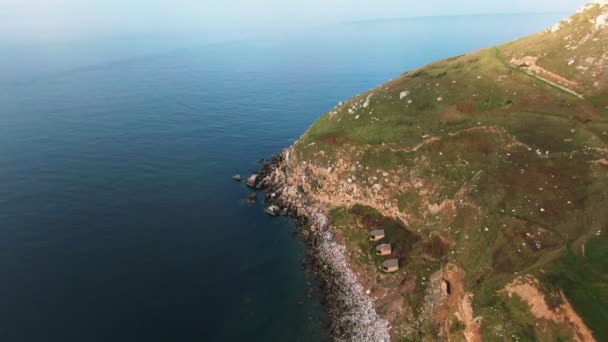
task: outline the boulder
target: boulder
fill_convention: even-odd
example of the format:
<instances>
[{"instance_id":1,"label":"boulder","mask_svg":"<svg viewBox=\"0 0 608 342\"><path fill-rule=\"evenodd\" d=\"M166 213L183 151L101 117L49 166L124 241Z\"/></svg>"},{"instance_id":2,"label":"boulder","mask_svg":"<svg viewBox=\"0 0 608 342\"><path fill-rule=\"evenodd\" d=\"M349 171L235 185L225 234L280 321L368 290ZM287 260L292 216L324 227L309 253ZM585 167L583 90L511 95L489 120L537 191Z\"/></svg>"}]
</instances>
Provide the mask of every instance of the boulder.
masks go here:
<instances>
[{"instance_id":1,"label":"boulder","mask_svg":"<svg viewBox=\"0 0 608 342\"><path fill-rule=\"evenodd\" d=\"M250 187L255 188L258 181L258 175L254 173L255 174L250 175L247 180L246 183L246 185Z\"/></svg>"},{"instance_id":2,"label":"boulder","mask_svg":"<svg viewBox=\"0 0 608 342\"><path fill-rule=\"evenodd\" d=\"M608 26L608 13L605 13L598 16L595 21L595 25L596 29L601 29Z\"/></svg>"},{"instance_id":3,"label":"boulder","mask_svg":"<svg viewBox=\"0 0 608 342\"><path fill-rule=\"evenodd\" d=\"M253 203L255 203L257 199L257 195L254 191L254 193L251 193L248 197L248 202Z\"/></svg>"},{"instance_id":4,"label":"boulder","mask_svg":"<svg viewBox=\"0 0 608 342\"><path fill-rule=\"evenodd\" d=\"M237 174L238 175L235 175L232 177L235 181L240 182L242 179L241 175Z\"/></svg>"},{"instance_id":5,"label":"boulder","mask_svg":"<svg viewBox=\"0 0 608 342\"><path fill-rule=\"evenodd\" d=\"M264 188L265 186L265 182L260 182L254 187L259 190Z\"/></svg>"},{"instance_id":6,"label":"boulder","mask_svg":"<svg viewBox=\"0 0 608 342\"><path fill-rule=\"evenodd\" d=\"M280 211L280 208L274 205L272 205L265 209L265 211L266 213L272 216L276 216L279 215Z\"/></svg>"}]
</instances>

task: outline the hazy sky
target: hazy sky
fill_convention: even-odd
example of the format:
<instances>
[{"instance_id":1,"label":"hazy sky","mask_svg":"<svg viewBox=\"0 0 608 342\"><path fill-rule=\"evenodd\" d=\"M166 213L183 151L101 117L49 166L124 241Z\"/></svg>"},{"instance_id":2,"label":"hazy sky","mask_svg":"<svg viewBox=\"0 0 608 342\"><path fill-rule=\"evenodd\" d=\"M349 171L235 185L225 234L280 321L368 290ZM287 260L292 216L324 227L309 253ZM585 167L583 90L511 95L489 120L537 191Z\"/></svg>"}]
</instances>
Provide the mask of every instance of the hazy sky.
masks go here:
<instances>
[{"instance_id":1,"label":"hazy sky","mask_svg":"<svg viewBox=\"0 0 608 342\"><path fill-rule=\"evenodd\" d=\"M263 32L297 29L312 25L316 26L334 22L393 17L487 13L540 12L571 12L583 5L587 0L366 0L216 0L55 0L0 0L0 34L5 38L29 40L61 40L113 35L130 34L199 32L211 35L236 35L240 33Z\"/></svg>"}]
</instances>

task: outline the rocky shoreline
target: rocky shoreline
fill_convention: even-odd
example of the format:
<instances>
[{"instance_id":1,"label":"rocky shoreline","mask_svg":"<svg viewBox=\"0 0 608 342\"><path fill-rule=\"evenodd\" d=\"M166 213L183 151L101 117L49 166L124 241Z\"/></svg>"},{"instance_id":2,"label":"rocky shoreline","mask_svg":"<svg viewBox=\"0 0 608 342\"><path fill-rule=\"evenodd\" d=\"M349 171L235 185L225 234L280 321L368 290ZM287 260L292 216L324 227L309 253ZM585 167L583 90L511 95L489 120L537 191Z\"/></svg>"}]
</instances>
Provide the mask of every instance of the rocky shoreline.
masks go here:
<instances>
[{"instance_id":1,"label":"rocky shoreline","mask_svg":"<svg viewBox=\"0 0 608 342\"><path fill-rule=\"evenodd\" d=\"M322 280L322 290L328 307L330 334L335 341L390 341L389 323L378 315L375 310L372 299L358 281L356 276L347 262L345 247L336 242L329 226L329 220L322 209L309 204L302 189L288 183L287 166L289 157L293 150L288 148L265 163L257 176L257 183L249 185L257 189L264 188L266 192L266 201L280 209L282 213L294 217L297 222L297 235L307 244L309 251L309 264L311 268Z\"/></svg>"}]
</instances>

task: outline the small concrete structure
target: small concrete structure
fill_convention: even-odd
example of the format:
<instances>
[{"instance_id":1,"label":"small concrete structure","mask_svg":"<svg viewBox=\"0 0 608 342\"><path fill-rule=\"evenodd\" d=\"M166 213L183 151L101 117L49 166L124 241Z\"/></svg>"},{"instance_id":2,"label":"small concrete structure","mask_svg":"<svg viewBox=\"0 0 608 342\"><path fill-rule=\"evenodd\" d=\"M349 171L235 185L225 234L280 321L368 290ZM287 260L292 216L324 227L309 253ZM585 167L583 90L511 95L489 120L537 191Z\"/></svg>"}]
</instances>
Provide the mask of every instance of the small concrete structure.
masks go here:
<instances>
[{"instance_id":1,"label":"small concrete structure","mask_svg":"<svg viewBox=\"0 0 608 342\"><path fill-rule=\"evenodd\" d=\"M383 264L382 263L383 271L388 272L396 272L399 268L399 264L398 259L391 259L384 261Z\"/></svg>"},{"instance_id":2,"label":"small concrete structure","mask_svg":"<svg viewBox=\"0 0 608 342\"><path fill-rule=\"evenodd\" d=\"M370 240L373 241L378 241L384 238L385 236L385 234L384 230L375 230L371 232L370 233Z\"/></svg>"},{"instance_id":3,"label":"small concrete structure","mask_svg":"<svg viewBox=\"0 0 608 342\"><path fill-rule=\"evenodd\" d=\"M381 244L376 247L376 254L382 256L390 255L392 253L392 249L390 244Z\"/></svg>"}]
</instances>

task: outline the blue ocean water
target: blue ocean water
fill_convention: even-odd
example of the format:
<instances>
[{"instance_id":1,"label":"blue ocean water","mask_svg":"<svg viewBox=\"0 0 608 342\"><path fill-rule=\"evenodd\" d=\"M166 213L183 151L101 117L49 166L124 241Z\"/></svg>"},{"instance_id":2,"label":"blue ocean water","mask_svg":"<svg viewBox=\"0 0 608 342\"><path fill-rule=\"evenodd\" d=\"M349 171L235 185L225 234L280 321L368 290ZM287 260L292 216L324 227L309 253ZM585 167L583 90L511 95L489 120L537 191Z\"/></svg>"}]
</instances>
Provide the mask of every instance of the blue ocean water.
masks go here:
<instances>
[{"instance_id":1,"label":"blue ocean water","mask_svg":"<svg viewBox=\"0 0 608 342\"><path fill-rule=\"evenodd\" d=\"M428 62L517 38L552 25L562 14L538 14L424 18L350 23L284 35L210 44L191 38L181 45L161 40L153 43L135 38L38 46L3 46L0 58L0 304L0 341L317 341L324 337L325 316L315 279L302 268L305 248L293 235L294 225L288 218L271 219L263 213L263 204L248 205L244 200L250 191L230 178L237 173L245 175L257 169L256 159L270 156L291 144L315 119L339 102Z\"/></svg>"}]
</instances>

